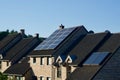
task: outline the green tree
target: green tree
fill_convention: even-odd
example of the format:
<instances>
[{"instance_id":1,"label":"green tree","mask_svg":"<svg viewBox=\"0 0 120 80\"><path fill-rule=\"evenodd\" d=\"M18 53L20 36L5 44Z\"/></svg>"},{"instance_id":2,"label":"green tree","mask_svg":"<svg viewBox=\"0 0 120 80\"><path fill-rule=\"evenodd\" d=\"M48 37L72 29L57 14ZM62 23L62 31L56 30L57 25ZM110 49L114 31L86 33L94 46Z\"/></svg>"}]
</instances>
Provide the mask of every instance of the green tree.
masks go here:
<instances>
[{"instance_id":1,"label":"green tree","mask_svg":"<svg viewBox=\"0 0 120 80\"><path fill-rule=\"evenodd\" d=\"M17 31L13 30L12 30L8 33L12 34L15 33L19 33Z\"/></svg>"},{"instance_id":2,"label":"green tree","mask_svg":"<svg viewBox=\"0 0 120 80\"><path fill-rule=\"evenodd\" d=\"M27 38L32 37L33 37L33 36L29 34L28 33Z\"/></svg>"},{"instance_id":3,"label":"green tree","mask_svg":"<svg viewBox=\"0 0 120 80\"><path fill-rule=\"evenodd\" d=\"M1 40L9 34L8 32L0 32L0 40Z\"/></svg>"},{"instance_id":4,"label":"green tree","mask_svg":"<svg viewBox=\"0 0 120 80\"><path fill-rule=\"evenodd\" d=\"M0 80L7 80L7 78L8 80L7 75L5 75L0 72Z\"/></svg>"}]
</instances>

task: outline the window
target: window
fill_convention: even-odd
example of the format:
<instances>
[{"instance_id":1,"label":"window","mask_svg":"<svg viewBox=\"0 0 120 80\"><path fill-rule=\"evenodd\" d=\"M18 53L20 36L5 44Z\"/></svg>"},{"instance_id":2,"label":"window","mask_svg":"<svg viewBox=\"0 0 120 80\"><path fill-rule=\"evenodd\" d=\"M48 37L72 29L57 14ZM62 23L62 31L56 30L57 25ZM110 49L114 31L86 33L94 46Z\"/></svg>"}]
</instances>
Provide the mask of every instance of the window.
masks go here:
<instances>
[{"instance_id":1,"label":"window","mask_svg":"<svg viewBox=\"0 0 120 80\"><path fill-rule=\"evenodd\" d=\"M36 63L36 57L33 57L33 63Z\"/></svg>"},{"instance_id":2,"label":"window","mask_svg":"<svg viewBox=\"0 0 120 80\"><path fill-rule=\"evenodd\" d=\"M68 78L71 73L71 67L69 66L67 66L67 76Z\"/></svg>"},{"instance_id":3,"label":"window","mask_svg":"<svg viewBox=\"0 0 120 80\"><path fill-rule=\"evenodd\" d=\"M51 63L51 58L49 57L47 57L47 65L50 65Z\"/></svg>"},{"instance_id":4,"label":"window","mask_svg":"<svg viewBox=\"0 0 120 80\"><path fill-rule=\"evenodd\" d=\"M7 60L6 65L9 66L9 62Z\"/></svg>"},{"instance_id":5,"label":"window","mask_svg":"<svg viewBox=\"0 0 120 80\"><path fill-rule=\"evenodd\" d=\"M47 80L51 80L51 78L49 77L47 77Z\"/></svg>"},{"instance_id":6,"label":"window","mask_svg":"<svg viewBox=\"0 0 120 80\"><path fill-rule=\"evenodd\" d=\"M84 63L83 65L100 65L107 56L108 56L109 52L94 52Z\"/></svg>"},{"instance_id":7,"label":"window","mask_svg":"<svg viewBox=\"0 0 120 80\"><path fill-rule=\"evenodd\" d=\"M61 78L61 67L57 67L57 78Z\"/></svg>"},{"instance_id":8,"label":"window","mask_svg":"<svg viewBox=\"0 0 120 80\"><path fill-rule=\"evenodd\" d=\"M13 80L15 78L12 76L8 76L8 80Z\"/></svg>"},{"instance_id":9,"label":"window","mask_svg":"<svg viewBox=\"0 0 120 80\"><path fill-rule=\"evenodd\" d=\"M41 57L40 60L40 65L43 65L44 63L44 57Z\"/></svg>"},{"instance_id":10,"label":"window","mask_svg":"<svg viewBox=\"0 0 120 80\"><path fill-rule=\"evenodd\" d=\"M40 80L44 80L44 77L42 76L40 76Z\"/></svg>"},{"instance_id":11,"label":"window","mask_svg":"<svg viewBox=\"0 0 120 80\"><path fill-rule=\"evenodd\" d=\"M23 78L21 77L16 77L16 80L23 80Z\"/></svg>"}]
</instances>

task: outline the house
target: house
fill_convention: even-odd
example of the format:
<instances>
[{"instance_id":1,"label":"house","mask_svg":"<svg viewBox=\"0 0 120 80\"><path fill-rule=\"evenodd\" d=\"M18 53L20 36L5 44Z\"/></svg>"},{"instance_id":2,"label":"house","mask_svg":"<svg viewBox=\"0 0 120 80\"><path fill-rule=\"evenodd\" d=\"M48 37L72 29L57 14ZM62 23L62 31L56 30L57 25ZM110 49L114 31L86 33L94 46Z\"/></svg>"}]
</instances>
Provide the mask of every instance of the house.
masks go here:
<instances>
[{"instance_id":1,"label":"house","mask_svg":"<svg viewBox=\"0 0 120 80\"><path fill-rule=\"evenodd\" d=\"M8 80L32 80L31 75L32 77L32 69L30 68L30 64L28 63L18 63L16 64L15 64L10 67L4 71L5 72L3 73L8 75Z\"/></svg>"},{"instance_id":2,"label":"house","mask_svg":"<svg viewBox=\"0 0 120 80\"><path fill-rule=\"evenodd\" d=\"M20 74L20 76L16 73L13 73L17 71L18 70L17 69L25 66L27 68L23 68L24 70L19 69L22 71L20 72L17 72L23 74L25 70L31 69L30 68L29 63L28 64L29 58L26 57L30 51L31 52L41 41L40 42L39 37L37 33L35 37L25 38L23 37L25 36L24 33L23 29L21 33L9 34L3 39L0 42L0 46L1 52L0 57L1 55L0 64L0 72L1 72L8 75L10 77L8 77L9 79L13 78L15 79L19 78L23 78L24 80L24 76L21 76ZM13 69L13 67L15 71L16 69L16 71L12 72L11 73L11 69ZM25 73L25 77L26 79L26 75ZM21 73L22 72L23 70L23 73Z\"/></svg>"},{"instance_id":3,"label":"house","mask_svg":"<svg viewBox=\"0 0 120 80\"><path fill-rule=\"evenodd\" d=\"M73 44L77 42L76 41L81 39L84 35L86 35L88 31L83 27L85 26L79 26L71 28L64 28L63 24L62 26L61 24L60 29L58 29L45 40L39 45L28 55L30 58L30 66L31 66L34 73L38 80L56 80L57 78L56 72L57 68L55 68L53 64L55 60L61 53L65 53L71 49ZM63 79L65 79L64 77Z\"/></svg>"},{"instance_id":4,"label":"house","mask_svg":"<svg viewBox=\"0 0 120 80\"><path fill-rule=\"evenodd\" d=\"M66 78L69 78L70 74L76 70L76 68L80 67L81 65L84 61L90 54L92 52L100 45L101 45L101 44L105 39L106 41L106 39L109 35L109 33L98 33L94 34L87 34L82 40L77 43L77 44L71 51L64 55L63 53L62 56L66 56L66 60L63 60L63 62L59 63L56 61L58 65L59 64L61 65L59 66L62 70L64 67L64 72L67 73L62 75L66 75ZM71 76L70 79L72 79Z\"/></svg>"},{"instance_id":5,"label":"house","mask_svg":"<svg viewBox=\"0 0 120 80\"><path fill-rule=\"evenodd\" d=\"M1 67L7 64L8 65L10 63L2 61L1 60L6 56L6 52L10 50L12 46L13 47L17 42L20 42L18 41L22 39L20 38L22 38L20 34L11 34L13 35L9 34L5 37L5 38L0 41L0 71L2 72L6 69L1 69L5 67ZM7 67L6 65L5 68Z\"/></svg>"},{"instance_id":6,"label":"house","mask_svg":"<svg viewBox=\"0 0 120 80\"><path fill-rule=\"evenodd\" d=\"M97 51L101 52L99 51L105 51L110 52L110 54L106 60L105 62L104 60L104 64L100 66L99 71L97 71L95 77L94 75L92 79L95 80L101 79L110 80L119 80L120 78L119 74L120 76L120 64L119 66L120 60L120 40L119 42L120 37L120 33L114 33L116 34L112 34L110 38L109 38L107 42L103 43L105 44L101 46L102 47L97 50Z\"/></svg>"},{"instance_id":7,"label":"house","mask_svg":"<svg viewBox=\"0 0 120 80\"><path fill-rule=\"evenodd\" d=\"M119 80L120 78L119 76L120 70L118 63L119 65L119 49L120 43L119 39L120 34L118 33L111 33L108 31L98 33L88 32L86 29L86 32L79 32L82 34L73 35L72 33L74 33L77 31L74 31L71 33L63 40L58 40L58 41L62 42L60 44L56 43L55 47L53 49L50 45L56 41L53 41L58 39L56 38L63 35L58 34L58 32L56 31L42 43L37 47L29 54L30 60L30 64L32 69L35 74L34 76L36 76L38 80L100 80ZM54 40L53 40L50 38L55 37ZM62 29L65 31L68 29ZM48 64L48 63L53 63L49 65ZM55 34L57 37L54 36ZM56 46L57 44L57 48Z\"/></svg>"},{"instance_id":8,"label":"house","mask_svg":"<svg viewBox=\"0 0 120 80\"><path fill-rule=\"evenodd\" d=\"M17 33L13 34L8 34L5 38L0 41L0 57L1 59L5 56L7 51L11 49L10 48L14 46L17 42L19 42L22 38L21 34L15 34Z\"/></svg>"},{"instance_id":9,"label":"house","mask_svg":"<svg viewBox=\"0 0 120 80\"><path fill-rule=\"evenodd\" d=\"M75 60L72 60L72 56L70 59L73 61L69 62L64 62L67 64L60 64L61 68L61 72L62 72L62 68L65 67L67 75L66 73L67 79L65 80L118 80L120 79L119 75L120 71L119 64L120 59L119 58L119 49L120 43L119 39L120 35L119 33L115 34L107 32L107 33L106 32L102 33L88 34L71 50L68 54L69 55L73 55L77 57ZM63 75L65 75L64 73ZM66 59L67 61L67 58ZM70 70L67 70L68 69Z\"/></svg>"},{"instance_id":10,"label":"house","mask_svg":"<svg viewBox=\"0 0 120 80\"><path fill-rule=\"evenodd\" d=\"M120 33L112 33L108 31L103 32L99 33L95 33L92 31L87 31L83 25L70 28L66 28L65 29L63 25L60 25L58 29L46 39L41 43L37 46L31 47L28 48L28 45L32 45L31 40L32 42L35 38L20 39L15 45L9 49L5 51L4 51L6 55L1 54L2 58L1 61L5 61L9 62L10 66L4 70L4 73L8 75L9 79L20 80L119 80L120 78ZM21 53L23 55L20 57ZM22 47L20 49L19 45L20 46ZM5 38L1 39L4 40ZM26 51L28 50L29 52ZM12 53L15 52L17 53ZM12 56L15 55L17 56Z\"/></svg>"},{"instance_id":11,"label":"house","mask_svg":"<svg viewBox=\"0 0 120 80\"><path fill-rule=\"evenodd\" d=\"M51 80L54 78L52 78L54 67L53 69L52 63L54 60L54 56L53 58L51 54L55 51L54 50L50 50L46 51L42 50L44 51L33 51L30 56L30 65L33 71L34 75L32 76L34 76L38 79L36 80L45 79L46 78L47 80Z\"/></svg>"}]
</instances>

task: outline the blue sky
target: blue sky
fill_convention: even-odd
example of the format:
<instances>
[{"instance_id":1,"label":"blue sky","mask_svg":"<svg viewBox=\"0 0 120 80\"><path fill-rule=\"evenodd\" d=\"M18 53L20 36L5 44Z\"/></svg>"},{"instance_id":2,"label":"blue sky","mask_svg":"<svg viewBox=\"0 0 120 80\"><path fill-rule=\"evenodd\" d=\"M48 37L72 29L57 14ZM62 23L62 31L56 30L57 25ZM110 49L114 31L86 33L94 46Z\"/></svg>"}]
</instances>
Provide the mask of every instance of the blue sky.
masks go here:
<instances>
[{"instance_id":1,"label":"blue sky","mask_svg":"<svg viewBox=\"0 0 120 80\"><path fill-rule=\"evenodd\" d=\"M0 31L3 31L7 29L12 30L14 30L13 29L18 31L21 29L25 29L26 33L26 34L30 34L35 35L33 34L38 33L43 37L48 37L51 33L57 29L60 24L63 24L66 28L75 26L84 25L88 31L91 30L92 30L95 32L102 32L106 30L110 30L112 32L120 32L120 0L0 0Z\"/></svg>"}]
</instances>

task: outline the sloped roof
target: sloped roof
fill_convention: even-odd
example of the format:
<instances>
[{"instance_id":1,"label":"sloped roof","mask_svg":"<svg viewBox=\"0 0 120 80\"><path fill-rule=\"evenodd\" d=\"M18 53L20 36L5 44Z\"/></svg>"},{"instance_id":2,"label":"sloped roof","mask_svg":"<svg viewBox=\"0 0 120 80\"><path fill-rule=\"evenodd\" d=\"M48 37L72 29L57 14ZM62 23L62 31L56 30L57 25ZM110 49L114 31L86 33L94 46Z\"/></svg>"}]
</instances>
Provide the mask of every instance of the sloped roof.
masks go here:
<instances>
[{"instance_id":1,"label":"sloped roof","mask_svg":"<svg viewBox=\"0 0 120 80\"><path fill-rule=\"evenodd\" d=\"M97 70L97 74L96 74L94 78L93 76L93 80L120 80L120 48L118 49L117 50L113 55L108 61L104 66L103 64L103 66L98 72Z\"/></svg>"},{"instance_id":2,"label":"sloped roof","mask_svg":"<svg viewBox=\"0 0 120 80\"><path fill-rule=\"evenodd\" d=\"M11 66L6 70L4 72L5 74L10 75L16 75L23 76L30 68L30 64L28 63L19 63L15 64Z\"/></svg>"},{"instance_id":3,"label":"sloped roof","mask_svg":"<svg viewBox=\"0 0 120 80\"><path fill-rule=\"evenodd\" d=\"M112 53L116 51L116 48L117 50L120 46L120 33L115 33L117 34L112 34L110 38L103 44L104 45L100 47L97 51L99 52L106 51Z\"/></svg>"},{"instance_id":4,"label":"sloped roof","mask_svg":"<svg viewBox=\"0 0 120 80\"><path fill-rule=\"evenodd\" d=\"M70 51L69 55L76 55L77 57L77 59L71 64L73 65L77 65L83 61L95 48L96 50L96 46L97 48L98 46L102 41L103 43L103 41L106 37L107 35L108 37L109 33L104 32L106 33L102 33L90 34L86 35L74 48Z\"/></svg>"},{"instance_id":5,"label":"sloped roof","mask_svg":"<svg viewBox=\"0 0 120 80\"><path fill-rule=\"evenodd\" d=\"M26 38L24 39L19 42L7 52L5 58L4 56L3 60L10 60L16 55L20 52L21 52L21 50L25 48L27 45L27 43L28 45L33 38L30 38L28 39Z\"/></svg>"},{"instance_id":6,"label":"sloped roof","mask_svg":"<svg viewBox=\"0 0 120 80\"><path fill-rule=\"evenodd\" d=\"M38 38L26 38L22 40L9 50L6 54L6 56L1 60L8 60L12 62L13 65L16 61L17 61L21 59L21 58L25 56L32 50L34 49L32 48L35 48L39 43L40 42Z\"/></svg>"},{"instance_id":7,"label":"sloped roof","mask_svg":"<svg viewBox=\"0 0 120 80\"><path fill-rule=\"evenodd\" d=\"M0 49L1 49L7 45L9 42L10 44L10 40L11 42L17 35L21 35L17 33L13 33L15 34L8 34L5 38L0 41Z\"/></svg>"},{"instance_id":8,"label":"sloped roof","mask_svg":"<svg viewBox=\"0 0 120 80\"><path fill-rule=\"evenodd\" d=\"M94 79L95 80L99 78L99 79L104 79L102 78L109 80L120 79L119 75L118 77L119 73L120 68L119 70L120 65L119 64L120 60L119 55L120 57L119 50L120 52L119 46L120 48L120 33L115 33L117 34L112 34L112 35L100 48L96 51L102 51L100 52L105 51L112 53L111 54L109 58L108 56L109 60L104 64L106 65L100 65L103 67L98 70L100 71L97 71L97 74ZM103 74L104 72L104 76ZM100 77L101 75L101 78Z\"/></svg>"},{"instance_id":9,"label":"sloped roof","mask_svg":"<svg viewBox=\"0 0 120 80\"><path fill-rule=\"evenodd\" d=\"M59 47L63 42L64 44L65 39L66 41L68 37L72 35L70 34L72 34L79 31L83 34L86 34L87 32L87 31L82 24L81 26L79 26L68 28L58 29L54 32L52 33L54 34L52 34L46 39L38 46L34 49L37 50L44 50L55 49Z\"/></svg>"},{"instance_id":10,"label":"sloped roof","mask_svg":"<svg viewBox=\"0 0 120 80\"><path fill-rule=\"evenodd\" d=\"M86 66L84 67L78 67L75 71L71 73L69 77L68 76L67 80L91 80L91 79L96 72L99 68L99 66L95 66L89 67L91 66Z\"/></svg>"},{"instance_id":11,"label":"sloped roof","mask_svg":"<svg viewBox=\"0 0 120 80\"><path fill-rule=\"evenodd\" d=\"M91 80L91 79L95 80L102 79L109 80L120 79L120 77L118 75L120 74L118 73L120 69L119 68L120 65L118 65L120 60L119 59L119 55L120 49L118 50L119 47L120 47L120 43L119 38L120 40L120 35L118 32L117 34L113 34L103 43L105 44L102 44L98 50L94 50L97 52L106 52L106 51L111 53L104 61L101 65L93 66L89 65L87 66L83 66L78 68L71 74L70 79L67 80L78 80L76 79L80 78L80 80ZM119 51L117 53L116 50L117 50ZM113 55L114 54L116 55ZM94 77L96 78L93 78Z\"/></svg>"},{"instance_id":12,"label":"sloped roof","mask_svg":"<svg viewBox=\"0 0 120 80\"><path fill-rule=\"evenodd\" d=\"M82 26L78 26L70 28L66 28L61 30L61 28L59 31L59 29L55 31L52 35L45 40L38 46L33 50L35 51L33 51L28 55L31 56L40 56L47 55L45 56L49 55L54 56L58 56L61 54L58 52L63 51L60 53L64 53L69 46L73 44L74 42L75 41L83 35L87 34L89 32L84 28L83 24ZM69 30L73 30L70 32L69 34ZM49 43L51 46L52 47L49 47ZM68 46L68 47L64 47L67 46ZM44 48L46 49L41 49ZM57 37L57 41L56 39ZM58 34L59 33L61 34Z\"/></svg>"}]
</instances>

